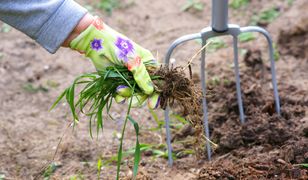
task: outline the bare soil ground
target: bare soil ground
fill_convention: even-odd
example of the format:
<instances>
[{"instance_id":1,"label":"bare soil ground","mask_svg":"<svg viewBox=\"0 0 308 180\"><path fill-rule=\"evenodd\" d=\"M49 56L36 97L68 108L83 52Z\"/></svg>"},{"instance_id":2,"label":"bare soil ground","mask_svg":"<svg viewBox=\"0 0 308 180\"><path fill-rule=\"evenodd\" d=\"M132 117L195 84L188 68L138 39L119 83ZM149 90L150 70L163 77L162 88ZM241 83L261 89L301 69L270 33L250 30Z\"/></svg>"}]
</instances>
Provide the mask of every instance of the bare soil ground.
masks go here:
<instances>
[{"instance_id":1,"label":"bare soil ground","mask_svg":"<svg viewBox=\"0 0 308 180\"><path fill-rule=\"evenodd\" d=\"M275 113L265 39L260 36L255 40L240 44L241 49L248 49L248 54L241 56L240 63L243 97L247 122L242 126L239 121L232 62L232 48L229 46L207 55L208 102L211 140L219 145L214 151L213 161L209 162L204 158L198 158L194 155L187 155L177 159L172 169L167 166L167 160L163 158L156 158L146 151L143 155L137 179L307 179L307 170L299 166L300 163L308 163L308 41L308 18L307 14L308 4L306 0L295 0L291 6L286 0L269 0L251 1L247 7L236 10L230 10L230 22L244 26L248 24L253 14L272 7L279 8L280 16L270 24L263 24L272 35L280 53L280 57L276 64L278 84L282 111L281 118ZM49 54L30 39L16 30L0 33L0 177L7 179L44 179L45 165L56 164L56 170L49 175L50 179L69 179L74 177L81 179L97 179L96 163L99 157L106 159L116 154L119 142L117 135L121 129L126 108L122 105L113 107L112 114L115 120L106 121L103 133L92 140L89 135L87 118L83 118L74 130L69 126L71 122L68 105L64 103L53 111L48 111L50 106L63 89L69 85L78 74L95 70L91 64L78 54L67 49L62 49L53 55ZM210 24L210 1L203 1L205 5L203 12L181 12L181 7L185 4L185 0L153 1L136 0L125 8L116 9L111 17L101 14L107 23L154 52L158 52L158 58L162 59L170 43L181 35L198 32L203 28ZM146 108L133 110L132 115L141 126L140 143L165 144L164 128L155 132L147 129L158 126ZM184 64L201 47L198 43L192 42L179 48L174 55L177 64ZM114 179L116 174L115 163L102 167L100 179ZM131 179L132 158L126 158L123 163L121 173L122 179ZM194 136L193 131L183 131L173 130L174 141L184 141ZM132 148L136 139L131 125L126 135L124 149ZM174 143L174 150L193 148L192 144ZM199 72L199 62L197 58L192 67L194 74ZM162 119L162 110L156 110L157 115ZM79 3L94 5L89 1L83 0ZM229 38L224 38L227 44L231 42ZM62 142L58 145L62 137Z\"/></svg>"}]
</instances>

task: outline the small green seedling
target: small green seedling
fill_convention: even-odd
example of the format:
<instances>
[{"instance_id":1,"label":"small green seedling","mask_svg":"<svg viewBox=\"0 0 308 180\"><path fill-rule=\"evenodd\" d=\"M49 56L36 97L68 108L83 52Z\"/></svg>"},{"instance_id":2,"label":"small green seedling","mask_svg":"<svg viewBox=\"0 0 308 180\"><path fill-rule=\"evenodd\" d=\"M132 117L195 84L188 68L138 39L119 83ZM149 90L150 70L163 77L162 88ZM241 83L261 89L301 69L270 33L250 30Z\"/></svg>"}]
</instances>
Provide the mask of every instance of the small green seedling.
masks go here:
<instances>
[{"instance_id":1,"label":"small green seedling","mask_svg":"<svg viewBox=\"0 0 308 180\"><path fill-rule=\"evenodd\" d=\"M48 92L49 90L49 89L41 85L40 85L36 87L31 83L25 83L22 87L26 92L33 93L37 93L41 91L42 92Z\"/></svg>"},{"instance_id":2,"label":"small green seedling","mask_svg":"<svg viewBox=\"0 0 308 180\"><path fill-rule=\"evenodd\" d=\"M192 154L195 154L195 151L191 149L185 149L185 150L177 152L175 155L177 158L185 157Z\"/></svg>"},{"instance_id":3,"label":"small green seedling","mask_svg":"<svg viewBox=\"0 0 308 180\"><path fill-rule=\"evenodd\" d=\"M158 131L162 129L165 125L165 121L160 119L159 120L158 114L154 111L150 109L150 112L153 118L157 125L156 127L150 128L147 130L154 131Z\"/></svg>"},{"instance_id":4,"label":"small green seedling","mask_svg":"<svg viewBox=\"0 0 308 180\"><path fill-rule=\"evenodd\" d=\"M4 25L3 23L0 29L0 32L7 33L12 29L11 26L7 25L9 24L4 23Z\"/></svg>"},{"instance_id":5,"label":"small green seedling","mask_svg":"<svg viewBox=\"0 0 308 180\"><path fill-rule=\"evenodd\" d=\"M4 54L0 52L0 61L4 56Z\"/></svg>"},{"instance_id":6,"label":"small green seedling","mask_svg":"<svg viewBox=\"0 0 308 180\"><path fill-rule=\"evenodd\" d=\"M194 9L198 11L202 11L204 8L204 4L198 0L186 0L186 2L182 8L181 7L181 11L187 11L191 9Z\"/></svg>"},{"instance_id":7,"label":"small green seedling","mask_svg":"<svg viewBox=\"0 0 308 180\"><path fill-rule=\"evenodd\" d=\"M182 128L184 125L188 123L188 121L183 117L177 114L171 114L170 117L170 125L175 128L178 129ZM154 131L158 131L163 130L161 129L165 127L165 123L164 119L160 119L155 111L151 110L150 111L150 112L153 118L157 125L156 127L150 128L147 130Z\"/></svg>"},{"instance_id":8,"label":"small green seedling","mask_svg":"<svg viewBox=\"0 0 308 180\"><path fill-rule=\"evenodd\" d=\"M69 180L84 180L85 179L82 173L78 173L77 175L74 175L69 178Z\"/></svg>"},{"instance_id":9,"label":"small green seedling","mask_svg":"<svg viewBox=\"0 0 308 180\"><path fill-rule=\"evenodd\" d=\"M0 173L0 180L4 180L5 179L5 175Z\"/></svg>"},{"instance_id":10,"label":"small green seedling","mask_svg":"<svg viewBox=\"0 0 308 180\"><path fill-rule=\"evenodd\" d=\"M94 14L95 8L96 7L94 7L90 4L85 4L83 7L87 9L89 13L90 12L92 14Z\"/></svg>"},{"instance_id":11,"label":"small green seedling","mask_svg":"<svg viewBox=\"0 0 308 180\"><path fill-rule=\"evenodd\" d=\"M280 59L280 54L278 50L277 44L275 43L273 43L274 53L274 60L277 61Z\"/></svg>"},{"instance_id":12,"label":"small green seedling","mask_svg":"<svg viewBox=\"0 0 308 180\"><path fill-rule=\"evenodd\" d=\"M227 46L223 39L222 39L218 37L215 37L210 39L211 41L211 42L207 48L207 52L212 53L218 50L219 49L224 48L228 47Z\"/></svg>"},{"instance_id":13,"label":"small green seedling","mask_svg":"<svg viewBox=\"0 0 308 180\"><path fill-rule=\"evenodd\" d=\"M263 11L257 15L254 15L251 20L251 24L253 25L262 24L268 24L274 21L280 14L279 10L276 8L270 8L270 9Z\"/></svg>"},{"instance_id":14,"label":"small green seedling","mask_svg":"<svg viewBox=\"0 0 308 180\"><path fill-rule=\"evenodd\" d=\"M239 48L239 52L240 56L243 56L247 53L248 49L243 48Z\"/></svg>"},{"instance_id":15,"label":"small green seedling","mask_svg":"<svg viewBox=\"0 0 308 180\"><path fill-rule=\"evenodd\" d=\"M229 5L230 7L234 9L238 9L242 7L244 7L248 5L250 0L232 0Z\"/></svg>"},{"instance_id":16,"label":"small green seedling","mask_svg":"<svg viewBox=\"0 0 308 180\"><path fill-rule=\"evenodd\" d=\"M227 46L223 39L222 39L218 37L215 37L210 39L211 43L207 46L206 50L208 53L212 53L218 50L219 49L224 48L228 47ZM200 39L195 40L200 44L202 44L202 40Z\"/></svg>"},{"instance_id":17,"label":"small green seedling","mask_svg":"<svg viewBox=\"0 0 308 180\"><path fill-rule=\"evenodd\" d=\"M120 3L119 0L100 0L99 5L98 3L98 8L104 11L109 15L111 15L114 9L118 8L120 7Z\"/></svg>"},{"instance_id":18,"label":"small green seedling","mask_svg":"<svg viewBox=\"0 0 308 180\"><path fill-rule=\"evenodd\" d=\"M294 2L294 0L286 0L289 6L292 6Z\"/></svg>"},{"instance_id":19,"label":"small green seedling","mask_svg":"<svg viewBox=\"0 0 308 180\"><path fill-rule=\"evenodd\" d=\"M60 83L56 81L52 80L47 80L46 85L52 88L56 88L59 87Z\"/></svg>"},{"instance_id":20,"label":"small green seedling","mask_svg":"<svg viewBox=\"0 0 308 180\"><path fill-rule=\"evenodd\" d=\"M216 76L215 76L211 78L209 82L210 85L216 86L220 85L221 80L220 77Z\"/></svg>"},{"instance_id":21,"label":"small green seedling","mask_svg":"<svg viewBox=\"0 0 308 180\"><path fill-rule=\"evenodd\" d=\"M43 174L44 180L49 180L54 172L57 171L55 170L61 166L62 165L60 165L56 163L51 163L45 170Z\"/></svg>"},{"instance_id":22,"label":"small green seedling","mask_svg":"<svg viewBox=\"0 0 308 180\"><path fill-rule=\"evenodd\" d=\"M232 82L228 79L223 79L223 83L225 86L229 86L231 83Z\"/></svg>"},{"instance_id":23,"label":"small green seedling","mask_svg":"<svg viewBox=\"0 0 308 180\"><path fill-rule=\"evenodd\" d=\"M167 159L168 157L168 153L166 149L166 145L164 144L147 144L143 143L139 145L140 149L140 153L145 152L150 152L151 154L150 156L154 158L162 158ZM136 147L134 147L122 152L122 157L124 158L128 158L132 156L133 155L135 155ZM174 152L173 155L174 159L175 159L184 155L193 154L192 150L183 149L175 154ZM106 166L112 163L118 162L117 161L117 155L114 155L110 157L103 161L102 162L102 166Z\"/></svg>"},{"instance_id":24,"label":"small green seedling","mask_svg":"<svg viewBox=\"0 0 308 180\"><path fill-rule=\"evenodd\" d=\"M97 164L97 179L101 178L100 177L102 165L102 161L101 158L99 158Z\"/></svg>"},{"instance_id":25,"label":"small green seedling","mask_svg":"<svg viewBox=\"0 0 308 180\"><path fill-rule=\"evenodd\" d=\"M244 32L246 33L241 33L238 37L239 41L242 42L246 42L254 40L256 38L252 32Z\"/></svg>"}]
</instances>

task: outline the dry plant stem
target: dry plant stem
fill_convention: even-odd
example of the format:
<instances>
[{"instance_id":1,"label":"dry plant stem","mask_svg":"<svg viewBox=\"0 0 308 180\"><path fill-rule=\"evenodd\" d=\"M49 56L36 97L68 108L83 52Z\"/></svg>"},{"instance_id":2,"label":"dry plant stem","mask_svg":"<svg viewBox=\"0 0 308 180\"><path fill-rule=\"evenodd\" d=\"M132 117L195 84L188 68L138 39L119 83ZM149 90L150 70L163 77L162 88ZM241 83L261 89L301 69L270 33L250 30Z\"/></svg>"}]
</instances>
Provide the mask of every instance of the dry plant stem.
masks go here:
<instances>
[{"instance_id":1,"label":"dry plant stem","mask_svg":"<svg viewBox=\"0 0 308 180\"><path fill-rule=\"evenodd\" d=\"M34 178L34 179L38 179L43 173L48 166L53 162L56 156L60 146L65 135L69 127L71 127L72 123L69 123L68 125L63 132L61 138L60 138L56 147L56 149L53 156L51 160L50 160L41 168L39 172Z\"/></svg>"},{"instance_id":2,"label":"dry plant stem","mask_svg":"<svg viewBox=\"0 0 308 180\"><path fill-rule=\"evenodd\" d=\"M182 69L184 70L191 65L192 61L207 47L212 41L209 41L201 48L192 56L188 62L187 66Z\"/></svg>"}]
</instances>

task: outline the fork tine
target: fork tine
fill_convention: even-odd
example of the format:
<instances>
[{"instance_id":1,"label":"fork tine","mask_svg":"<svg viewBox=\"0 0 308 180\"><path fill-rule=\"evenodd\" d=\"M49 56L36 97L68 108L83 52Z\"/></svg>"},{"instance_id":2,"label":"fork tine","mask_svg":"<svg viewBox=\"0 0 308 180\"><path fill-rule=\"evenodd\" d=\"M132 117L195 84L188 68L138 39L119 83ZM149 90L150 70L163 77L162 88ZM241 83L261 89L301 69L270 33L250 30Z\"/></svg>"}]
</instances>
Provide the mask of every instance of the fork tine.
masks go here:
<instances>
[{"instance_id":1,"label":"fork tine","mask_svg":"<svg viewBox=\"0 0 308 180\"><path fill-rule=\"evenodd\" d=\"M241 123L243 123L245 122L244 111L243 107L242 96L240 84L239 64L238 61L238 38L237 36L233 36L233 41L234 59L234 67L236 79L236 84L237 98L239 111L240 115L240 119Z\"/></svg>"},{"instance_id":2,"label":"fork tine","mask_svg":"<svg viewBox=\"0 0 308 180\"><path fill-rule=\"evenodd\" d=\"M207 104L206 99L206 83L205 66L206 62L205 61L205 49L203 49L201 53L201 76L202 94L202 99L203 117L203 122L205 134L208 139L210 138L209 128L208 123ZM206 143L206 147L208 159L210 162L211 158L211 145L209 141L207 139ZM206 45L206 39L204 38L202 38L202 47Z\"/></svg>"}]
</instances>

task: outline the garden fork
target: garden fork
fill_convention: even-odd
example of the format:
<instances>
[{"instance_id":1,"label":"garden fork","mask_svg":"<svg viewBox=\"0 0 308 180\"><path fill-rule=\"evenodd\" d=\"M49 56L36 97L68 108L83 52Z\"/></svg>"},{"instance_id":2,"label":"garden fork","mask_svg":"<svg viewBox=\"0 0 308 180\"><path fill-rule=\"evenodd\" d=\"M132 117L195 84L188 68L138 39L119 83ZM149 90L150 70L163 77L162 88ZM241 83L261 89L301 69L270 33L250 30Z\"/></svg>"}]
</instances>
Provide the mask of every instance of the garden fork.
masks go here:
<instances>
[{"instance_id":1,"label":"garden fork","mask_svg":"<svg viewBox=\"0 0 308 180\"><path fill-rule=\"evenodd\" d=\"M275 67L274 56L274 52L272 40L268 32L264 29L260 27L255 26L241 27L237 25L233 24L228 24L228 0L212 0L212 13L211 26L203 29L199 33L186 35L179 38L174 41L169 48L166 55L165 62L169 66L170 58L174 49L179 45L185 42L197 39L201 39L202 43L202 47L206 45L206 41L209 39L217 36L230 35L233 37L234 63L234 67L236 82L236 88L238 105L241 123L245 123L245 118L243 106L241 89L240 84L240 80L238 58L238 38L239 34L246 32L258 32L264 35L268 43L269 56L271 67L272 82L274 94L275 106L276 111L279 116L280 114L280 107L278 91L277 87ZM210 138L208 123L207 104L205 96L206 92L205 62L205 49L203 49L201 53L201 75L202 93L203 123L206 137ZM170 167L173 163L172 155L171 136L169 124L169 107L167 107L165 111L165 121L167 141L168 155L168 163ZM211 146L209 141L206 141L206 147L208 160L211 160Z\"/></svg>"}]
</instances>

